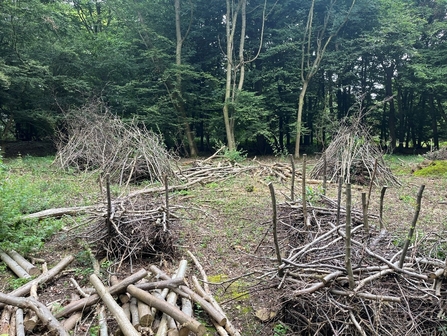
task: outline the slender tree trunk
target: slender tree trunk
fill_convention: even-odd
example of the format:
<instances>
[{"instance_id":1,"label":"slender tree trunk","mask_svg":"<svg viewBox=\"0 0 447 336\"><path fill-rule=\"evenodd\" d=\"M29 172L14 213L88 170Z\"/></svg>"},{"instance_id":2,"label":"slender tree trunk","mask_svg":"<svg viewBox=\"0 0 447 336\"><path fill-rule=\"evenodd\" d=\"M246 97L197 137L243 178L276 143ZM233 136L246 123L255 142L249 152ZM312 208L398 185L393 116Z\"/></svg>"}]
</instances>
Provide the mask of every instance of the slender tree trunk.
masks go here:
<instances>
[{"instance_id":1,"label":"slender tree trunk","mask_svg":"<svg viewBox=\"0 0 447 336\"><path fill-rule=\"evenodd\" d=\"M389 100L388 123L390 142L390 147L393 152L396 147L397 140L396 133L396 116L395 109L394 98ZM393 97L392 86L392 80L394 72L395 67L391 66L386 68L384 65L386 75L385 82L385 91L387 98Z\"/></svg>"},{"instance_id":2,"label":"slender tree trunk","mask_svg":"<svg viewBox=\"0 0 447 336\"><path fill-rule=\"evenodd\" d=\"M439 149L439 142L438 125L437 114L436 107L435 107L433 94L430 94L429 98L431 115L432 131L433 138L434 144L434 149Z\"/></svg>"},{"instance_id":3,"label":"slender tree trunk","mask_svg":"<svg viewBox=\"0 0 447 336\"><path fill-rule=\"evenodd\" d=\"M399 118L399 127L398 131L399 145L399 149L403 149L405 136L405 123L406 119L405 115L404 102L402 89L399 84L396 91L398 91L397 98L397 106Z\"/></svg>"},{"instance_id":4,"label":"slender tree trunk","mask_svg":"<svg viewBox=\"0 0 447 336\"><path fill-rule=\"evenodd\" d=\"M233 65L234 35L236 28L236 21L238 8L234 9L234 13L232 13L232 3L230 0L226 0L226 56L227 60L226 65L226 77L225 94L223 110L224 123L226 132L227 142L228 149L231 151L236 149L232 119L233 119L232 112L232 93Z\"/></svg>"},{"instance_id":5,"label":"slender tree trunk","mask_svg":"<svg viewBox=\"0 0 447 336\"><path fill-rule=\"evenodd\" d=\"M296 134L295 149L294 156L296 159L300 157L300 143L302 124L302 116L304 104L304 100L306 93L308 85L308 81L304 81L303 84L299 97L298 104L298 110L296 128Z\"/></svg>"},{"instance_id":6,"label":"slender tree trunk","mask_svg":"<svg viewBox=\"0 0 447 336\"><path fill-rule=\"evenodd\" d=\"M194 140L194 136L190 126L182 94L182 78L180 73L178 72L176 82L176 88L174 91L174 99L176 106L177 111L179 112L181 117L183 121L184 129L187 139L191 157L197 157L197 148ZM175 13L176 33L176 63L177 67L180 67L182 63L182 47L184 39L181 32L180 5L180 0L174 0ZM180 71L178 68L177 71Z\"/></svg>"}]
</instances>

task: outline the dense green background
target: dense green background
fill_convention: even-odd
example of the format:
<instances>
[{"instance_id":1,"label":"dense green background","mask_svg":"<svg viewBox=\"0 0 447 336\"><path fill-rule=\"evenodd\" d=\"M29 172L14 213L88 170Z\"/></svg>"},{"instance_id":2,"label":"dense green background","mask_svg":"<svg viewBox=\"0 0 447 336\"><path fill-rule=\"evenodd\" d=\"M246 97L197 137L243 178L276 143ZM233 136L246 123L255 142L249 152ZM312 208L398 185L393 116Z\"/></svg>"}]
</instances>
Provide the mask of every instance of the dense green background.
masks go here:
<instances>
[{"instance_id":1,"label":"dense green background","mask_svg":"<svg viewBox=\"0 0 447 336\"><path fill-rule=\"evenodd\" d=\"M0 3L0 139L5 140L38 140L51 139L64 114L71 109L79 108L93 99L99 99L115 113L127 119L137 116L149 127L164 135L167 145L185 155L190 151L185 134L185 122L189 124L199 151L211 151L219 142L226 142L223 115L226 63L226 1L184 0L180 2L183 43L181 65L176 64L176 38L174 0L140 0L134 1L112 0L7 0ZM433 139L435 147L447 136L446 132L447 12L447 0L357 0L348 17L347 12L352 1L316 0L311 38L303 41L311 0L249 0L247 4L247 26L244 51L245 79L242 90L236 90L231 108L235 139L243 149L263 153L283 153L292 152L296 131L298 97L302 86L301 71L302 50L311 50L303 56L311 64L318 51L318 44L331 38L323 58L309 85L304 104L302 150L309 151L320 147L324 138L327 142L336 127L336 121L361 109L377 140L391 148L420 147ZM239 58L238 44L241 22L239 16L236 22L234 57ZM240 64L233 63L233 69L237 79ZM262 35L262 15L267 17ZM256 58L262 37L260 53ZM309 70L305 61L304 70Z\"/></svg>"}]
</instances>

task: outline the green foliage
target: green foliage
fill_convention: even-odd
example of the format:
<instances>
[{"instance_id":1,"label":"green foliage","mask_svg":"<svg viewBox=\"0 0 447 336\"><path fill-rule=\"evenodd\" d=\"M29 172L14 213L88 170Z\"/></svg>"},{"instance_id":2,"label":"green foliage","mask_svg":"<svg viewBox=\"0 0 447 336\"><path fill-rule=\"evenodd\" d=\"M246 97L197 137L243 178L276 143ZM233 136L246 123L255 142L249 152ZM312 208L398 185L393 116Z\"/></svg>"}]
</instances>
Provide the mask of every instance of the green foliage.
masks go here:
<instances>
[{"instance_id":1,"label":"green foliage","mask_svg":"<svg viewBox=\"0 0 447 336\"><path fill-rule=\"evenodd\" d=\"M243 161L246 160L247 154L242 150L237 150L239 149L233 150L229 150L226 146L223 151L223 156L226 160L230 161L231 164L238 163Z\"/></svg>"},{"instance_id":2,"label":"green foliage","mask_svg":"<svg viewBox=\"0 0 447 336\"><path fill-rule=\"evenodd\" d=\"M277 336L283 336L287 335L288 327L286 326L282 323L277 323L276 325L275 323L273 330L274 334L272 335Z\"/></svg>"},{"instance_id":3,"label":"green foliage","mask_svg":"<svg viewBox=\"0 0 447 336\"><path fill-rule=\"evenodd\" d=\"M226 9L225 2L199 0L191 2L181 1L181 29L183 38L181 65L176 64L176 37L174 7L170 1L127 1L119 0L97 1L0 1L0 31L2 38L0 46L0 138L32 140L51 138L62 122L61 114L80 106L93 97L101 97L114 113L126 119L137 118L149 128L160 131L170 148L182 150L185 146L185 121L190 125L202 150L210 151L215 143L226 140L222 111L226 72L224 65L227 60L222 48L225 43L225 26L221 21ZM390 115L391 102L364 115L373 133L384 143L390 136L418 148L430 138L447 139L447 133L440 120L446 108L445 79L447 72L445 1L414 2L402 0L357 0L350 14L346 17L351 1L341 1L332 6L323 0L315 0L312 35L305 41L311 48L302 64L301 46L311 2L303 0L254 0L247 3L248 20L244 50L245 78L243 91L235 90L234 103L230 106L235 139L247 150L284 156L291 150L296 122L296 106L302 79L300 75L301 66L309 68L319 53L314 50L332 34L323 59L308 88L303 113L303 127L309 130L303 137L306 151L329 140L334 132L332 122L349 115L351 106L359 99L364 99L364 110L392 96L399 109ZM240 67L235 63L233 69L237 75ZM262 22L263 14L268 15L266 22ZM265 28L261 37L262 23Z\"/></svg>"},{"instance_id":4,"label":"green foliage","mask_svg":"<svg viewBox=\"0 0 447 336\"><path fill-rule=\"evenodd\" d=\"M99 325L95 326L91 326L89 329L89 335L94 336L95 336L99 335L100 327Z\"/></svg>"},{"instance_id":5,"label":"green foliage","mask_svg":"<svg viewBox=\"0 0 447 336\"><path fill-rule=\"evenodd\" d=\"M24 285L33 279L31 278L14 278L8 281L10 282L8 283L11 289L14 290Z\"/></svg>"},{"instance_id":6,"label":"green foliage","mask_svg":"<svg viewBox=\"0 0 447 336\"><path fill-rule=\"evenodd\" d=\"M51 208L68 206L73 204L73 200L78 200L79 203L88 203L88 199L84 201L85 189L79 182L79 176L64 176L51 166L52 157L40 158L20 157L0 164L0 233L1 241L0 246L6 249L11 248L25 252L42 247L45 240L60 229L64 225L64 221L50 218L42 220L19 220L23 214L32 213Z\"/></svg>"}]
</instances>

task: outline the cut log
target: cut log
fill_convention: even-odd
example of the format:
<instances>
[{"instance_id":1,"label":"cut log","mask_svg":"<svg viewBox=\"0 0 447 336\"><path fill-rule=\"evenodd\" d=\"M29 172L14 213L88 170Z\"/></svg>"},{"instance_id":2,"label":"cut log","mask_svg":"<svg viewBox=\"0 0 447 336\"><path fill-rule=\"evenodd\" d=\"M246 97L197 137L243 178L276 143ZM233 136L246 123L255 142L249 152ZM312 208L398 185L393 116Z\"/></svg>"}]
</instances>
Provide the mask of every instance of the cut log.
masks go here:
<instances>
[{"instance_id":1,"label":"cut log","mask_svg":"<svg viewBox=\"0 0 447 336\"><path fill-rule=\"evenodd\" d=\"M107 319L104 306L100 305L97 310L98 312L98 324L100 329L99 336L108 336L108 330Z\"/></svg>"},{"instance_id":2,"label":"cut log","mask_svg":"<svg viewBox=\"0 0 447 336\"><path fill-rule=\"evenodd\" d=\"M170 315L164 314L161 320L159 328L156 335L159 336L165 336L167 333L169 328L168 327L168 316ZM176 279L178 278L182 279L185 277L187 268L187 260L181 260L179 266L178 270L173 278ZM170 304L174 306L177 299L177 293L171 291L167 296L166 300L168 304Z\"/></svg>"},{"instance_id":3,"label":"cut log","mask_svg":"<svg viewBox=\"0 0 447 336\"><path fill-rule=\"evenodd\" d=\"M62 325L66 331L69 331L73 329L81 318L82 318L82 313L80 312L78 312L72 315L67 319L62 322Z\"/></svg>"},{"instance_id":4,"label":"cut log","mask_svg":"<svg viewBox=\"0 0 447 336\"><path fill-rule=\"evenodd\" d=\"M126 292L124 293L119 295L119 299L122 304L128 303L130 299ZM116 285L120 282L117 277L118 276L112 275L110 278L110 282L112 286Z\"/></svg>"},{"instance_id":5,"label":"cut log","mask_svg":"<svg viewBox=\"0 0 447 336\"><path fill-rule=\"evenodd\" d=\"M16 312L17 308L15 306L12 311L10 321L10 325L9 336L16 336Z\"/></svg>"},{"instance_id":6,"label":"cut log","mask_svg":"<svg viewBox=\"0 0 447 336\"><path fill-rule=\"evenodd\" d=\"M47 272L42 274L37 278L33 280L13 291L8 296L18 297L25 296L29 294L30 290L33 285L38 285L42 284L51 279L55 276L66 267L74 260L74 257L70 255L61 260L56 266ZM0 303L0 309L5 305L2 303Z\"/></svg>"},{"instance_id":7,"label":"cut log","mask_svg":"<svg viewBox=\"0 0 447 336\"><path fill-rule=\"evenodd\" d=\"M20 278L28 279L32 277L13 259L5 252L2 250L0 250L0 257L11 270Z\"/></svg>"},{"instance_id":8,"label":"cut log","mask_svg":"<svg viewBox=\"0 0 447 336\"><path fill-rule=\"evenodd\" d=\"M106 289L99 278L93 273L90 277L90 281L95 288L97 293L100 297L109 310L115 318L121 330L125 336L138 336L140 335L127 318L124 313L122 309L115 301L110 293Z\"/></svg>"},{"instance_id":9,"label":"cut log","mask_svg":"<svg viewBox=\"0 0 447 336\"><path fill-rule=\"evenodd\" d=\"M212 294L208 285L208 279L206 273L204 269L197 258L189 251L187 251L190 256L193 260L196 266L203 278L204 282L203 291L205 295L200 295L202 296L213 305L215 309L223 315L226 319L225 329L227 333L233 336L241 336L241 335L228 318L219 304L214 298ZM217 331L222 336L226 334L221 329L216 327ZM202 288L197 280L197 290Z\"/></svg>"},{"instance_id":10,"label":"cut log","mask_svg":"<svg viewBox=\"0 0 447 336\"><path fill-rule=\"evenodd\" d=\"M130 311L131 321L133 326L137 329L140 327L140 320L138 312L137 303L137 299L133 297L130 301L130 308L129 306Z\"/></svg>"},{"instance_id":11,"label":"cut log","mask_svg":"<svg viewBox=\"0 0 447 336\"><path fill-rule=\"evenodd\" d=\"M176 307L167 303L166 301L159 299L152 295L138 288L133 285L129 285L127 290L131 295L135 297L149 305L167 314L186 327L200 336L204 335L206 333L206 329L204 325L192 318L188 316Z\"/></svg>"},{"instance_id":12,"label":"cut log","mask_svg":"<svg viewBox=\"0 0 447 336\"><path fill-rule=\"evenodd\" d=\"M183 297L186 297L191 299L202 307L202 309L208 313L219 325L223 326L227 323L227 319L224 315L219 312L208 302L199 295L186 286L181 286L177 289L173 289L176 293ZM169 279L169 276L153 265L149 268L162 279Z\"/></svg>"},{"instance_id":13,"label":"cut log","mask_svg":"<svg viewBox=\"0 0 447 336\"><path fill-rule=\"evenodd\" d=\"M152 315L151 308L150 306L139 300L138 300L137 304L139 317L140 317L140 325L143 327L149 327L152 323L154 319L154 316Z\"/></svg>"},{"instance_id":14,"label":"cut log","mask_svg":"<svg viewBox=\"0 0 447 336\"><path fill-rule=\"evenodd\" d=\"M185 283L184 278L174 278L174 279L152 282L143 283L139 283L135 285L137 288L149 291L149 290L160 289L166 289L164 288L171 289L171 290L177 288L181 285L185 285Z\"/></svg>"},{"instance_id":15,"label":"cut log","mask_svg":"<svg viewBox=\"0 0 447 336\"><path fill-rule=\"evenodd\" d=\"M6 252L31 276L37 276L41 273L38 267L37 267L27 260L17 252L13 250Z\"/></svg>"},{"instance_id":16,"label":"cut log","mask_svg":"<svg viewBox=\"0 0 447 336\"><path fill-rule=\"evenodd\" d=\"M32 298L15 297L11 295L0 293L0 302L7 305L13 305L23 309L24 308L32 309L37 315L44 325L48 327L49 330L52 334L57 333L61 336L68 336L67 332L66 332L62 326L57 320L51 313L45 305L38 301Z\"/></svg>"},{"instance_id":17,"label":"cut log","mask_svg":"<svg viewBox=\"0 0 447 336\"><path fill-rule=\"evenodd\" d=\"M186 314L187 316L192 317L193 315L193 306L191 300L190 300L187 298L183 297L181 300L182 304L182 312ZM189 332L188 328L182 327L179 330L179 336L188 336Z\"/></svg>"},{"instance_id":18,"label":"cut log","mask_svg":"<svg viewBox=\"0 0 447 336\"><path fill-rule=\"evenodd\" d=\"M25 330L27 331L31 331L34 329L38 322L38 318L35 312L31 310L29 310L26 314L23 322ZM30 289L30 296L36 300L38 300L37 289L37 284L33 284L33 285Z\"/></svg>"},{"instance_id":19,"label":"cut log","mask_svg":"<svg viewBox=\"0 0 447 336\"><path fill-rule=\"evenodd\" d=\"M150 306L139 300L138 299L137 304L138 312L140 320L140 323L141 327L150 327L154 319L151 308ZM140 284L144 284L147 283L147 279L142 279Z\"/></svg>"},{"instance_id":20,"label":"cut log","mask_svg":"<svg viewBox=\"0 0 447 336\"><path fill-rule=\"evenodd\" d=\"M75 302L69 304L56 314L54 315L58 318L68 315L76 311L81 310L98 302L100 298L97 294L93 294L88 297ZM147 275L147 270L142 269L134 274L126 278L118 284L109 288L109 294L113 295L121 293L125 291L128 285L135 283L143 278Z\"/></svg>"},{"instance_id":21,"label":"cut log","mask_svg":"<svg viewBox=\"0 0 447 336\"><path fill-rule=\"evenodd\" d=\"M20 308L16 310L16 317L15 315L16 323L16 336L25 336L25 332L23 324L23 310Z\"/></svg>"},{"instance_id":22,"label":"cut log","mask_svg":"<svg viewBox=\"0 0 447 336\"><path fill-rule=\"evenodd\" d=\"M7 335L9 335L10 329L10 322L12 310L12 306L6 306L3 311L0 318L0 336Z\"/></svg>"},{"instance_id":23,"label":"cut log","mask_svg":"<svg viewBox=\"0 0 447 336\"><path fill-rule=\"evenodd\" d=\"M84 213L90 210L94 210L99 206L83 206L79 207L59 208L57 208L44 210L39 212L34 213L22 216L20 220L37 219L42 219L51 217L58 218L59 218L65 215L75 215Z\"/></svg>"},{"instance_id":24,"label":"cut log","mask_svg":"<svg viewBox=\"0 0 447 336\"><path fill-rule=\"evenodd\" d=\"M69 331L73 329L76 325L78 321L82 318L82 313L80 312L78 312L72 315L68 318L66 320L62 321L62 325L66 331ZM79 300L80 298L80 296L75 293L72 293L71 296L70 302L74 302Z\"/></svg>"}]
</instances>

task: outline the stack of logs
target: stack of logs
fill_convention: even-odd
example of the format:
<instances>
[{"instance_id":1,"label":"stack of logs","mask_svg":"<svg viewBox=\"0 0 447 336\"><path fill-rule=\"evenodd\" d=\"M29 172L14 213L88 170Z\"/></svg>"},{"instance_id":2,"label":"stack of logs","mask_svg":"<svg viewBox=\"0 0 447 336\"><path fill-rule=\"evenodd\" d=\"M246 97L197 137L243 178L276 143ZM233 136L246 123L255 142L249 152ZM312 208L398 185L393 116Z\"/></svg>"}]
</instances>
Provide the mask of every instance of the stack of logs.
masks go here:
<instances>
[{"instance_id":1,"label":"stack of logs","mask_svg":"<svg viewBox=\"0 0 447 336\"><path fill-rule=\"evenodd\" d=\"M69 335L68 331L81 326L82 316L91 316L92 311L96 313L97 321L93 320L90 324L99 330L99 335L150 335L167 336L204 335L206 331L205 325L197 320L193 314L194 302L206 313L220 335L240 336L240 334L228 319L220 306L212 296L205 282L203 287L195 276L191 276L195 291L186 284L187 261L182 259L175 274L171 277L155 266L150 266L150 272L142 269L120 281L114 276L110 277L111 286L107 289L96 274L90 275L90 282L94 288L82 289L75 283L82 300L76 293L72 293L72 301L61 309L53 312L37 299L37 294L26 297L40 285L55 277L75 258L68 256L52 269L45 272L25 285L8 294L0 293L0 306L3 310L0 323L0 335L25 335L25 330L43 334L47 331L54 335ZM1 256L17 275L17 262L10 263L8 259L13 253L6 254L2 251ZM24 311L34 319L34 324L24 323ZM114 323L107 323L107 311L119 325L113 330ZM190 254L205 279L206 275L195 257ZM21 276L29 273L22 270ZM95 310L91 309L95 305Z\"/></svg>"}]
</instances>

